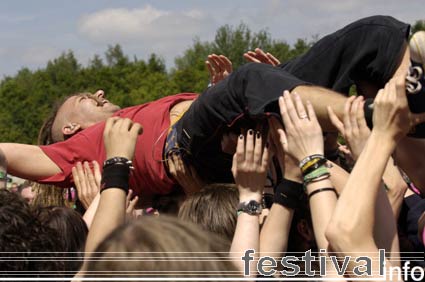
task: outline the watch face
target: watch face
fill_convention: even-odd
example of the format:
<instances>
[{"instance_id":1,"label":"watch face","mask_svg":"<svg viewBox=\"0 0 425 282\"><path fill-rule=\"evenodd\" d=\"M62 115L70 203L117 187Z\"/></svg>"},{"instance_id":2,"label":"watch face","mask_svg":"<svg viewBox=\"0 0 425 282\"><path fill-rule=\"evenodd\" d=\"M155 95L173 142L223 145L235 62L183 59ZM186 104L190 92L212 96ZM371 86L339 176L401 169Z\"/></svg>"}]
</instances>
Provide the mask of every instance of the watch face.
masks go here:
<instances>
[{"instance_id":1,"label":"watch face","mask_svg":"<svg viewBox=\"0 0 425 282\"><path fill-rule=\"evenodd\" d=\"M250 213L257 214L261 213L261 207L260 203L257 202L252 200L253 201L250 201L247 205L247 209Z\"/></svg>"}]
</instances>

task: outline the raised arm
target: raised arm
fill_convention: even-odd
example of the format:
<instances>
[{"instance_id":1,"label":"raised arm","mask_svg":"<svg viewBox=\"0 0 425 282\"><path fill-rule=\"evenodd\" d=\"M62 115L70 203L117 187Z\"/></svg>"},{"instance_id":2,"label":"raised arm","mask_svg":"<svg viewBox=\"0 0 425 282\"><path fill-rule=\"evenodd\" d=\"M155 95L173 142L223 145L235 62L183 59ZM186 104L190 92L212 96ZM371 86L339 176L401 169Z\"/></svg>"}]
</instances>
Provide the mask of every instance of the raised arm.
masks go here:
<instances>
[{"instance_id":1,"label":"raised arm","mask_svg":"<svg viewBox=\"0 0 425 282\"><path fill-rule=\"evenodd\" d=\"M316 242L319 249L328 249L328 241L325 235L326 228L330 220L335 208L337 200L337 192L330 179L330 173L327 167L327 161L324 157L324 146L322 130L319 124L313 108L310 102L306 100L306 109L300 96L296 93L292 94L285 90L283 97L279 97L279 105L282 118L286 131L279 130L284 143L288 144L284 146L287 153L297 160L302 173L305 190L310 208ZM343 281L345 281L343 277L328 272L327 278L339 278ZM327 269L331 269L330 259L326 259L326 265Z\"/></svg>"},{"instance_id":2,"label":"raised arm","mask_svg":"<svg viewBox=\"0 0 425 282\"><path fill-rule=\"evenodd\" d=\"M259 216L261 213L261 206L262 194L265 181L268 163L268 150L265 146L263 150L261 132L254 132L251 128L246 136L240 135L238 139L237 150L233 158L232 172L239 192L239 197L240 203L238 206L238 215L236 227L231 247L231 257L234 258L235 265L243 272L244 270L244 263L240 258L247 249L255 250L254 257L258 258L259 252ZM254 261L251 261L251 272L256 269Z\"/></svg>"},{"instance_id":3,"label":"raised arm","mask_svg":"<svg viewBox=\"0 0 425 282\"><path fill-rule=\"evenodd\" d=\"M359 158L339 199L330 224L327 230L327 237L334 251L341 252L338 256L356 253L356 256L365 255L372 252L378 254L378 247L374 237L375 231L373 226L383 223L375 221L375 213L378 208L386 209L391 214L387 198L380 185L381 179L390 156L399 140L408 132L411 126L423 120L424 116L411 114L408 109L403 76L386 84L385 88L380 90L375 100L375 109L373 119L374 127L367 143ZM396 225L393 217L387 217L387 221L391 222L393 236L396 236ZM388 261L388 265L398 266L398 262ZM354 265L350 264L348 270L352 272ZM377 269L373 269L373 273L377 274ZM356 202L352 199L361 199Z\"/></svg>"},{"instance_id":4,"label":"raised arm","mask_svg":"<svg viewBox=\"0 0 425 282\"><path fill-rule=\"evenodd\" d=\"M92 225L87 238L86 248L86 252L90 252L94 251L98 244L113 230L118 226L125 222L126 208L126 198L129 188L128 180L130 172L130 165L124 160L132 160L134 155L135 146L137 137L141 130L140 124L134 123L129 119L122 119L114 117L107 120L104 132L104 138L107 160L110 160L109 164L104 165L104 167L101 184L101 191L99 205L95 214Z\"/></svg>"},{"instance_id":5,"label":"raised arm","mask_svg":"<svg viewBox=\"0 0 425 282\"><path fill-rule=\"evenodd\" d=\"M345 105L343 121L340 120L334 113L331 107L328 107L329 116L332 122L344 138L348 145L354 159L357 160L363 149L370 135L370 130L367 126L364 113L364 103L362 95L356 98L353 96L346 101ZM390 201L393 212L396 218L398 218L403 200L403 196L407 188L407 186L403 179L401 174L396 165L394 165L394 160L390 157L383 175L383 180L387 188L387 195ZM385 218L388 214L384 214L381 218Z\"/></svg>"}]
</instances>

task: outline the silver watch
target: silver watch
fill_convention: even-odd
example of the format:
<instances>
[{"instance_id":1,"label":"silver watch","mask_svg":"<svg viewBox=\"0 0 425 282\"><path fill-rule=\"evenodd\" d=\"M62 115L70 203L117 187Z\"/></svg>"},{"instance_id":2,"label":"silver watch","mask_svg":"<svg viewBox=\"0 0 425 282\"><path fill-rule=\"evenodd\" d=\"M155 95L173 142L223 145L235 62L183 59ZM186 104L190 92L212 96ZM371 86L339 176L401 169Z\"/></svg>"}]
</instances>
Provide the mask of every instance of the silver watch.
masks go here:
<instances>
[{"instance_id":1,"label":"silver watch","mask_svg":"<svg viewBox=\"0 0 425 282\"><path fill-rule=\"evenodd\" d=\"M247 213L250 215L260 215L262 211L262 204L254 200L252 200L248 202L243 202L238 204L237 210L238 214L243 213L241 212Z\"/></svg>"}]
</instances>

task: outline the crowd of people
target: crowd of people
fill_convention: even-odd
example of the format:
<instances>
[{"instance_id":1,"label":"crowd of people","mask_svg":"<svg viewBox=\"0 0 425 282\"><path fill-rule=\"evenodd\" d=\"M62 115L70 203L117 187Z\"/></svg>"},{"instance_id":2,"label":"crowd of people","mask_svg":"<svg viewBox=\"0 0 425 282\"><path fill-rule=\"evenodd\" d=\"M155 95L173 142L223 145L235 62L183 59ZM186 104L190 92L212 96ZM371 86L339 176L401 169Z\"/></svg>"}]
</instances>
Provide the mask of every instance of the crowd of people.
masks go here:
<instances>
[{"instance_id":1,"label":"crowd of people","mask_svg":"<svg viewBox=\"0 0 425 282\"><path fill-rule=\"evenodd\" d=\"M7 178L5 172L33 181L25 184L19 193L0 188L0 276L20 278L36 277L45 278L59 277L77 281L92 278L211 278L271 278L298 277L347 281L359 277L379 281L424 281L425 221L425 179L422 170L425 166L425 31L417 32L410 38L410 26L391 17L374 16L359 20L321 39L306 54L284 63L259 48L243 54L248 63L233 71L232 62L223 55L210 54L205 62L210 74L210 83L203 94L185 93L173 95L145 104L121 109L106 99L104 91L73 94L57 104L40 131L40 145L0 143L0 168L2 181ZM68 191L61 206L48 205L38 199L47 190ZM31 185L36 186L34 200L22 197ZM307 254L315 256L311 265L306 263ZM357 95L349 95L355 85Z\"/></svg>"}]
</instances>

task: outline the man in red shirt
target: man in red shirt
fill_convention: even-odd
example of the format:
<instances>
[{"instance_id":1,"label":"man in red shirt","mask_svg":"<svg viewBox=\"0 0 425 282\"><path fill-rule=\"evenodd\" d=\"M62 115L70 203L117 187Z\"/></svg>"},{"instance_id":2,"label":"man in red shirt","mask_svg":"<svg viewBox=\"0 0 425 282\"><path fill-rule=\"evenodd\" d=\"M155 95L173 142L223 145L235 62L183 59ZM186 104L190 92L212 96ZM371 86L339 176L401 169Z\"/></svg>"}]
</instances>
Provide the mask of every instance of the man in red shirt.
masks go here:
<instances>
[{"instance_id":1,"label":"man in red shirt","mask_svg":"<svg viewBox=\"0 0 425 282\"><path fill-rule=\"evenodd\" d=\"M186 106L198 96L197 94L186 93L170 96L148 103L132 107L121 109L104 98L104 92L100 90L93 94L84 93L69 97L59 108L51 125L51 140L58 143L41 146L18 144L0 144L1 148L4 152L8 161L8 172L29 179L33 179L41 183L50 183L60 186L67 187L72 186L72 168L78 162L90 161L95 160L101 164L105 159L105 150L103 142L103 132L106 118L113 116L117 116L130 119L141 124L143 128L143 134L139 135L135 155L133 162L135 169L130 178L130 185L137 195L143 194L143 199L148 201L153 194L165 194L170 192L174 183L167 175L164 168L162 151L171 121L180 113L182 106Z\"/></svg>"}]
</instances>

